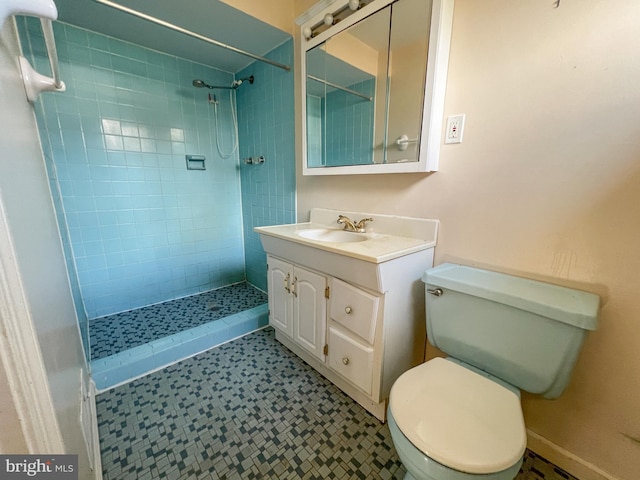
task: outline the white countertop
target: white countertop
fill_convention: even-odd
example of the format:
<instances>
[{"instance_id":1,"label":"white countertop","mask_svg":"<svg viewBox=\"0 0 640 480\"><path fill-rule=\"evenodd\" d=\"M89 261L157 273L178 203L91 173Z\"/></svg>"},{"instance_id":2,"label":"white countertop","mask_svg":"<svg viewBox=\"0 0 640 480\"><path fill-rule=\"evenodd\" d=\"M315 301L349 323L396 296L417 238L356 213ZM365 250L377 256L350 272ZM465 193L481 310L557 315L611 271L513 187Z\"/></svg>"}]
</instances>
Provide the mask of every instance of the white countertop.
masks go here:
<instances>
[{"instance_id":1,"label":"white countertop","mask_svg":"<svg viewBox=\"0 0 640 480\"><path fill-rule=\"evenodd\" d=\"M341 243L320 241L303 237L298 234L300 231L312 229L329 229L342 230L341 228L330 227L323 223L302 223L272 226L257 227L253 229L260 234L277 238L320 249L326 251L347 256L374 263L382 263L406 255L436 246L436 238L428 239L414 238L383 233L369 232L362 234L353 233L356 235L363 235L367 237L366 241Z\"/></svg>"}]
</instances>

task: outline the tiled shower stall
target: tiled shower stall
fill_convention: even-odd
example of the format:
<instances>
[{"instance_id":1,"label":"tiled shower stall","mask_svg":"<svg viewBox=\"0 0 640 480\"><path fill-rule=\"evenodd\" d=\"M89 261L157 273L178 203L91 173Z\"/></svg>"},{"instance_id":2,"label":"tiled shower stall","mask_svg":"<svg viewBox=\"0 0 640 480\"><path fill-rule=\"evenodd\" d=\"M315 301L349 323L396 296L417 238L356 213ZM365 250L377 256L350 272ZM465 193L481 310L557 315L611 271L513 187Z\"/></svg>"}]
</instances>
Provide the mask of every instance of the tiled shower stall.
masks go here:
<instances>
[{"instance_id":1,"label":"tiled shower stall","mask_svg":"<svg viewBox=\"0 0 640 480\"><path fill-rule=\"evenodd\" d=\"M35 107L50 185L67 259L68 270L86 352L89 358L89 328L96 319L246 281L266 291L266 259L253 226L295 221L294 94L293 73L255 62L236 75L59 22L54 26L62 76L67 88L66 93L41 95ZM23 53L39 71L48 72L48 62L39 22L31 17L18 19ZM230 96L228 89L216 92L217 105L211 104L207 90L193 88L193 79L204 79L208 84L229 85L236 78L254 75L254 84L245 83ZM290 65L293 61L293 46L290 38L265 56ZM186 155L204 155L206 170L187 170ZM235 132L232 119L231 102L237 107L239 149L231 154ZM263 155L266 159L263 165L245 165L242 158ZM118 322L113 322L111 335L119 335Z\"/></svg>"}]
</instances>

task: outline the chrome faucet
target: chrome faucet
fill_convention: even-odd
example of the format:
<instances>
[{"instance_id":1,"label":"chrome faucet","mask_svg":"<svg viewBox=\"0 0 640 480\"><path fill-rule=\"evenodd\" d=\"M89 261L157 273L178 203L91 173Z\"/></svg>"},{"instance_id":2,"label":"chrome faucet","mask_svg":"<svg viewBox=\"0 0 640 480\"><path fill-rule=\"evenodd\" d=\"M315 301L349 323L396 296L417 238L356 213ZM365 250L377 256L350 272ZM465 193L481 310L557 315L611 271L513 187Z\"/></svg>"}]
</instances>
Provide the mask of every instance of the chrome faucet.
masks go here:
<instances>
[{"instance_id":1,"label":"chrome faucet","mask_svg":"<svg viewBox=\"0 0 640 480\"><path fill-rule=\"evenodd\" d=\"M365 226L366 222L370 222L374 220L371 218L366 218L362 219L355 223L347 217L340 214L337 221L338 224L343 224L344 226L343 230L346 231L361 233L365 233Z\"/></svg>"}]
</instances>

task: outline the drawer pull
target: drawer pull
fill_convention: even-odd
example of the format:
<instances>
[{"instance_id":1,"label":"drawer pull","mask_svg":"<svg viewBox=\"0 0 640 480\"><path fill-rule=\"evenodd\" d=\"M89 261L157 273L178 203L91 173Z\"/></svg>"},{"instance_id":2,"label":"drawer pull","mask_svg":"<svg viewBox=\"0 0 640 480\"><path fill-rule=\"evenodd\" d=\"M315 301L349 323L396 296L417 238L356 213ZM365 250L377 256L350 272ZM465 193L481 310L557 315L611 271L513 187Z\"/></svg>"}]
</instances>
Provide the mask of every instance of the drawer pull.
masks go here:
<instances>
[{"instance_id":1,"label":"drawer pull","mask_svg":"<svg viewBox=\"0 0 640 480\"><path fill-rule=\"evenodd\" d=\"M351 314L352 312L353 311L351 306L347 306L345 309L345 313L347 314Z\"/></svg>"},{"instance_id":2,"label":"drawer pull","mask_svg":"<svg viewBox=\"0 0 640 480\"><path fill-rule=\"evenodd\" d=\"M344 365L348 365L350 362L349 358L347 357L343 357L342 362Z\"/></svg>"}]
</instances>

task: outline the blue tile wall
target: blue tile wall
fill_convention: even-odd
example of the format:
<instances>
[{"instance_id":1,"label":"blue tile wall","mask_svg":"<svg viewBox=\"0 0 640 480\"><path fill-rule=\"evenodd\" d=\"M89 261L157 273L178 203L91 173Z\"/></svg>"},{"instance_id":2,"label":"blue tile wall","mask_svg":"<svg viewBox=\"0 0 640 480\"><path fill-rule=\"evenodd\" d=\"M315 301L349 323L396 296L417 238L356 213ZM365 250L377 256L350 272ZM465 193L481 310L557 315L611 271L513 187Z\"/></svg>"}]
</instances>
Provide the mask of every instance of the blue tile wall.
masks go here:
<instances>
[{"instance_id":1,"label":"blue tile wall","mask_svg":"<svg viewBox=\"0 0 640 480\"><path fill-rule=\"evenodd\" d=\"M230 84L234 77L229 73L68 25L56 22L54 26L62 76L68 90L64 93L42 95L37 113L40 128L53 161L49 167L52 183L59 186L61 198L56 200L59 214L65 216L69 234L68 250L72 250L78 274L78 282L88 317L93 318L200 292L243 280L245 275L238 153L224 159L217 152L215 131L217 126L225 147L232 143L233 127L228 96L219 96L219 126L215 121L213 107L207 102L207 92L192 87L192 80L199 77L212 84ZM31 18L20 19L23 49L38 71L45 72L49 69L39 22ZM186 170L185 154L206 155L206 171ZM292 205L279 202L279 208L292 212Z\"/></svg>"},{"instance_id":2,"label":"blue tile wall","mask_svg":"<svg viewBox=\"0 0 640 480\"><path fill-rule=\"evenodd\" d=\"M293 41L289 40L268 54L267 58L292 66L292 70L288 72L257 61L237 74L238 78L254 75L255 81L253 85L243 84L237 91L241 169L243 224L244 228L246 269L247 281L266 292L267 285L266 268L266 256L258 236L252 229L257 226L291 223L295 222L295 167ZM265 163L261 165L245 165L242 159L261 155L265 156Z\"/></svg>"}]
</instances>

